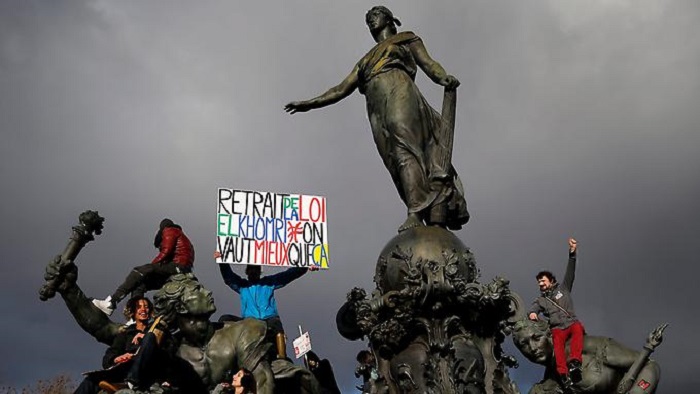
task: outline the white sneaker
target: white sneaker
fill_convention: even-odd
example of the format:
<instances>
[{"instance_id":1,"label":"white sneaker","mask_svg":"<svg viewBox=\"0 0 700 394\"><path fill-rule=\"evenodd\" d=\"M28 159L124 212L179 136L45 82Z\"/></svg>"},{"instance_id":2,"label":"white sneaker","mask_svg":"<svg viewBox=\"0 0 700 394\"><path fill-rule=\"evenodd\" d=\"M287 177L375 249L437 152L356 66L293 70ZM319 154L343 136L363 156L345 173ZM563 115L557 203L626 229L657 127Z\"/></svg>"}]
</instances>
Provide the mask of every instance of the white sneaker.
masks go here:
<instances>
[{"instance_id":1,"label":"white sneaker","mask_svg":"<svg viewBox=\"0 0 700 394\"><path fill-rule=\"evenodd\" d=\"M111 316L114 311L115 307L111 299L111 296L108 296L105 300L93 299L92 301L93 305L94 305L108 316Z\"/></svg>"}]
</instances>

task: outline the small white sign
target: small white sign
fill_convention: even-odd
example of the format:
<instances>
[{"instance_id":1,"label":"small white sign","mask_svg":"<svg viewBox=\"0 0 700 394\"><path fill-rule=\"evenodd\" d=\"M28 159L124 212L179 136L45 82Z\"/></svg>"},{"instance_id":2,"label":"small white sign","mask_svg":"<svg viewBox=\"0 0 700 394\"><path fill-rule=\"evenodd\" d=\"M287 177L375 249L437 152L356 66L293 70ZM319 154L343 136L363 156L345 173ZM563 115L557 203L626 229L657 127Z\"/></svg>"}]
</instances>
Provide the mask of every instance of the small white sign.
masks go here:
<instances>
[{"instance_id":1,"label":"small white sign","mask_svg":"<svg viewBox=\"0 0 700 394\"><path fill-rule=\"evenodd\" d=\"M303 357L307 353L312 350L311 345L310 337L307 331L298 338L294 339L293 344L296 359Z\"/></svg>"}]
</instances>

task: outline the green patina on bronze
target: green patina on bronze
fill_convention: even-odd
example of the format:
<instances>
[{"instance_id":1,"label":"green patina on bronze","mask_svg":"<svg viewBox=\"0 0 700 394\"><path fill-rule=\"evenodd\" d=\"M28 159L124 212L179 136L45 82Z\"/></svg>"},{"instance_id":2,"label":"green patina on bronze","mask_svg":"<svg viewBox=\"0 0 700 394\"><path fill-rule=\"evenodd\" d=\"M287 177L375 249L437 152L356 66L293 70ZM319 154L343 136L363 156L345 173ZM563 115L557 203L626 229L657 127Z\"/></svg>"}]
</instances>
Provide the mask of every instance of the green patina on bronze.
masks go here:
<instances>
[{"instance_id":1,"label":"green patina on bronze","mask_svg":"<svg viewBox=\"0 0 700 394\"><path fill-rule=\"evenodd\" d=\"M430 57L420 37L411 32L396 33L396 20L386 7L375 7L367 13L367 23L373 37L377 43L355 66L349 75L338 85L319 96L309 100L291 102L284 107L288 113L302 112L331 105L350 95L356 88L365 96L367 112L376 146L402 200L407 205L407 220L399 227L399 231L426 224L432 224L458 230L469 221L469 216L461 182L451 162L452 136L454 131L455 89L460 83L454 76L448 75L442 66ZM421 93L414 81L417 69L421 68L432 81L445 87L445 101L442 115L433 109Z\"/></svg>"}]
</instances>

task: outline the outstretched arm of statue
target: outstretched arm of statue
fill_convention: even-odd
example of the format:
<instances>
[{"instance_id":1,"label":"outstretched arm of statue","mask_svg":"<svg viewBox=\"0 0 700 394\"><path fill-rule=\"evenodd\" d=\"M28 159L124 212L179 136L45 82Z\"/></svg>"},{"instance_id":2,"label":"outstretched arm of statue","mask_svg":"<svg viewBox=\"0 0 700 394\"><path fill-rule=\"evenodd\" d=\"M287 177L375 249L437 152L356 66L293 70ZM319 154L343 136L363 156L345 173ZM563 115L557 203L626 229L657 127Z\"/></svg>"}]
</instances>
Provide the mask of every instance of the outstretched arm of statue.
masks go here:
<instances>
[{"instance_id":1,"label":"outstretched arm of statue","mask_svg":"<svg viewBox=\"0 0 700 394\"><path fill-rule=\"evenodd\" d=\"M626 370L630 368L640 355L640 352L631 349L617 342L617 341L602 337L599 339L607 341L607 344L600 344L606 347L606 357L605 364L611 367L618 369Z\"/></svg>"},{"instance_id":2,"label":"outstretched arm of statue","mask_svg":"<svg viewBox=\"0 0 700 394\"><path fill-rule=\"evenodd\" d=\"M359 70L356 65L349 75L339 84L333 87L321 95L309 100L303 101L296 101L288 103L284 108L285 111L291 114L299 112L306 112L310 110L325 107L336 103L348 96L358 87L358 76Z\"/></svg>"},{"instance_id":3,"label":"outstretched arm of statue","mask_svg":"<svg viewBox=\"0 0 700 394\"><path fill-rule=\"evenodd\" d=\"M417 39L410 43L409 46L416 62L429 78L434 82L449 89L456 89L460 84L459 80L455 77L447 74L443 67L436 61L430 57L421 39Z\"/></svg>"},{"instance_id":4,"label":"outstretched arm of statue","mask_svg":"<svg viewBox=\"0 0 700 394\"><path fill-rule=\"evenodd\" d=\"M626 393L631 390L634 383L641 373L647 381L652 379L654 384L658 381L659 373L658 367L649 362L649 356L654 350L663 340L663 332L668 325L666 323L661 325L651 332L647 340L647 342L641 352L633 352L636 356L628 370L618 386L618 393ZM608 358L610 353L610 349L608 349Z\"/></svg>"},{"instance_id":5,"label":"outstretched arm of statue","mask_svg":"<svg viewBox=\"0 0 700 394\"><path fill-rule=\"evenodd\" d=\"M40 291L40 299L45 301L53 297L56 291L60 294L69 310L80 327L98 341L108 345L112 343L119 330L120 325L111 321L104 313L95 307L77 284L78 268L74 263L79 253L86 244L94 240L94 236L102 233L104 218L100 217L97 211L88 210L79 215L79 224L72 228L73 233L63 253L57 256L46 266L44 278L46 282Z\"/></svg>"},{"instance_id":6,"label":"outstretched arm of statue","mask_svg":"<svg viewBox=\"0 0 700 394\"><path fill-rule=\"evenodd\" d=\"M92 336L98 341L105 344L110 345L113 341L119 330L120 325L112 321L101 311L94 306L89 298L85 296L82 290L77 283L78 268L72 261L64 262L59 254L46 267L45 279L61 278L61 280L57 285L57 290L63 299L71 314L83 330Z\"/></svg>"}]
</instances>

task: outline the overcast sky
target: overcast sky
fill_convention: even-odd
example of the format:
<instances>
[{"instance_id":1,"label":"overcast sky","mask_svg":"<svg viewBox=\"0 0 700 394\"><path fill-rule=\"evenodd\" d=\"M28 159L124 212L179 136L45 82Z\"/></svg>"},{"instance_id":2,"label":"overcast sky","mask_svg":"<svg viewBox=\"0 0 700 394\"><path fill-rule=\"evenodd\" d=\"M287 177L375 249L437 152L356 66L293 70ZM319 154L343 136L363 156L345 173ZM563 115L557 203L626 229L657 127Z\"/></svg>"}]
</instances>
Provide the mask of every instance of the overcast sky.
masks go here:
<instances>
[{"instance_id":1,"label":"overcast sky","mask_svg":"<svg viewBox=\"0 0 700 394\"><path fill-rule=\"evenodd\" d=\"M323 195L328 199L331 270L306 276L277 293L279 306L287 331L295 332L298 324L311 332L314 349L332 362L343 391L354 391L354 356L364 343L345 341L335 330L334 315L352 286L371 288L376 257L404 218L404 209L372 141L362 96L358 93L329 108L291 116L281 110L287 101L309 98L338 83L374 43L365 26L363 17L374 1L57 1L1 0L0 5L0 242L1 276L0 385L21 386L66 372L78 382L80 372L98 368L104 349L76 325L60 298L40 303L37 293L47 261L62 251L80 212L93 208L106 218L104 232L79 255L80 285L89 296L102 298L110 293L133 266L149 262L156 253L151 243L159 220L167 216L180 223L197 248L196 275L214 294L219 314L239 312L238 297L224 285L210 256L215 247L216 187ZM458 235L475 253L483 282L502 274L527 301L537 295L534 273L545 267L563 275L568 235L579 239L580 261L574 293L579 315L590 334L609 336L640 350L649 331L661 322L670 322L664 343L654 355L663 368L660 393L690 393L700 385L698 344L697 247L700 236L700 106L700 2L644 0L420 1L386 1L405 28L421 35L431 55L460 80L453 163L463 179L472 220ZM524 393L541 377L542 369L524 361L511 375ZM420 73L416 81L433 106L440 108L441 90Z\"/></svg>"}]
</instances>

